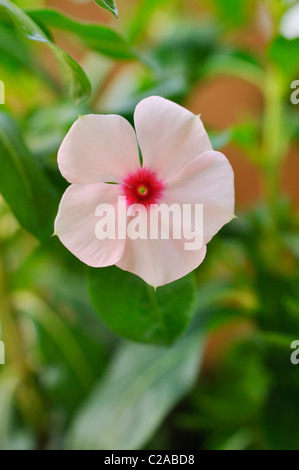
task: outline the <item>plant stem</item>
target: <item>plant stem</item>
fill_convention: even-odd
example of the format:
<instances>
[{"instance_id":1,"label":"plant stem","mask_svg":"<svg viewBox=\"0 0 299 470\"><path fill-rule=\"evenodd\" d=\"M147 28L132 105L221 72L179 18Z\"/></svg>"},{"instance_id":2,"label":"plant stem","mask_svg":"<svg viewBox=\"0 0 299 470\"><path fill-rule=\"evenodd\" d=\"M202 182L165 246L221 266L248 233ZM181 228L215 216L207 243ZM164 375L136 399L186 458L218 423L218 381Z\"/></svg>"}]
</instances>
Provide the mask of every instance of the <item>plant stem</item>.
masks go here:
<instances>
[{"instance_id":1,"label":"plant stem","mask_svg":"<svg viewBox=\"0 0 299 470\"><path fill-rule=\"evenodd\" d=\"M270 208L275 208L279 196L280 176L280 168L282 160L283 146L282 131L282 95L283 97L280 75L273 65L269 63L266 75L264 89L265 104L263 130L262 155L264 164L263 167L263 177L265 197Z\"/></svg>"}]
</instances>

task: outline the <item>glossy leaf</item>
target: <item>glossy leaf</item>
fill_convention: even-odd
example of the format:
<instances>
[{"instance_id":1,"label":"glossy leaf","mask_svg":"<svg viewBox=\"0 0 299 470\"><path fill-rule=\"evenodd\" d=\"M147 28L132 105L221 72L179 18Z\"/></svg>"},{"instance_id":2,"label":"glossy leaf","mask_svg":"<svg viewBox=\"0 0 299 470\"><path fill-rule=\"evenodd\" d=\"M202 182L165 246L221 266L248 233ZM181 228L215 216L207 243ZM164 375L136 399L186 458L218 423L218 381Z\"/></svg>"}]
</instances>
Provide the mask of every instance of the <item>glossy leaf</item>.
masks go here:
<instances>
[{"instance_id":1,"label":"glossy leaf","mask_svg":"<svg viewBox=\"0 0 299 470\"><path fill-rule=\"evenodd\" d=\"M89 81L85 73L81 67L68 53L52 42L42 29L21 9L8 0L0 0L0 7L2 7L11 18L20 32L25 35L28 39L46 44L50 47L56 58L60 67L65 86L70 96L76 101L87 99L90 94L91 90Z\"/></svg>"},{"instance_id":2,"label":"glossy leaf","mask_svg":"<svg viewBox=\"0 0 299 470\"><path fill-rule=\"evenodd\" d=\"M180 336L186 329L194 313L195 307L195 287L193 276L189 275L173 283L158 288L156 292L140 278L130 273L121 270L115 267L109 267L100 269L91 269L89 273L89 284L92 301L97 312L107 327L119 335L138 342L161 344L170 344Z\"/></svg>"},{"instance_id":3,"label":"glossy leaf","mask_svg":"<svg viewBox=\"0 0 299 470\"><path fill-rule=\"evenodd\" d=\"M34 10L28 10L28 15L36 21L48 27L64 30L77 35L89 48L113 58L129 59L136 58L136 54L128 42L118 33L109 27L93 23L84 23L68 17L58 11L51 9L38 9Z\"/></svg>"}]
</instances>

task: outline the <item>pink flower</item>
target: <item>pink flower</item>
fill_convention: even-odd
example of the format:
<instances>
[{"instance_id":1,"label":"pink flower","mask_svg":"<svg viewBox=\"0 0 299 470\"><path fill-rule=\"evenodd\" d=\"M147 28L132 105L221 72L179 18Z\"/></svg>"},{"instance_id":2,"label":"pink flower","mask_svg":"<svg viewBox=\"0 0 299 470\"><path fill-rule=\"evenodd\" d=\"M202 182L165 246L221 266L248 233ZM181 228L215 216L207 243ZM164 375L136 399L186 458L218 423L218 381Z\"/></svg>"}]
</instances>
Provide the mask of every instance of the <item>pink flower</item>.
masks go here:
<instances>
[{"instance_id":1,"label":"pink flower","mask_svg":"<svg viewBox=\"0 0 299 470\"><path fill-rule=\"evenodd\" d=\"M116 266L139 276L149 284L156 287L175 281L192 271L200 265L206 255L206 245L219 230L234 217L234 177L232 168L225 156L213 150L210 141L200 118L173 102L154 96L143 100L136 107L134 118L138 144L133 128L123 117L115 115L85 115L76 121L63 141L58 154L58 165L63 176L72 184L63 195L55 223L55 232L66 247L83 262L94 267ZM184 239L113 239L99 240L95 235L96 216L94 211L98 205L104 203L112 205L117 213L118 196L126 196L128 205L139 203L149 211L152 204L203 204L203 243L200 249L193 251L185 250ZM140 166L138 143L140 147L143 161Z\"/></svg>"}]
</instances>

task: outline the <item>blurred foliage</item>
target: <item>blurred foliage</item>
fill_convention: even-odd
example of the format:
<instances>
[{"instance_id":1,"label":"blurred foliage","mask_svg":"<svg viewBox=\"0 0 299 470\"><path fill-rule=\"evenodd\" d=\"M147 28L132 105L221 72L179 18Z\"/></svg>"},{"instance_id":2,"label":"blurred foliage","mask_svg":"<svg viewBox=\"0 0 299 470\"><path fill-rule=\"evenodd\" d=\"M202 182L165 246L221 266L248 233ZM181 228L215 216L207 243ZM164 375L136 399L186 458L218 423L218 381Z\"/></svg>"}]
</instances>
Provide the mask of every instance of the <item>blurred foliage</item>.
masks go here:
<instances>
[{"instance_id":1,"label":"blurred foliage","mask_svg":"<svg viewBox=\"0 0 299 470\"><path fill-rule=\"evenodd\" d=\"M54 10L43 0L17 1L0 0L0 78L6 85L6 103L0 109L0 299L1 337L6 345L6 365L0 366L0 449L58 449L62 448L123 449L299 449L297 426L299 415L299 367L290 362L292 340L299 339L299 247L298 218L292 201L287 200L281 189L282 168L289 151L298 141L298 109L290 104L290 84L299 74L299 38L287 39L280 34L280 22L289 5L282 0L206 0L190 2L162 0L119 1L119 16L114 1L92 1L121 19L117 21L107 12L111 25L83 21L62 11ZM209 129L215 149L236 146L259 173L263 191L261 202L244 211L209 244L207 260L192 275L154 292L141 280L116 268L88 269L72 256L51 234L59 200L67 185L57 170L56 154L62 139L78 115L90 112L119 113L131 121L135 105L146 96L158 94L184 104L192 99L194 90L224 76L229 76L249 82L263 97L263 110L258 117L249 114L225 130ZM259 47L250 48L240 39L254 29ZM60 67L59 73L48 48L54 55Z\"/></svg>"}]
</instances>

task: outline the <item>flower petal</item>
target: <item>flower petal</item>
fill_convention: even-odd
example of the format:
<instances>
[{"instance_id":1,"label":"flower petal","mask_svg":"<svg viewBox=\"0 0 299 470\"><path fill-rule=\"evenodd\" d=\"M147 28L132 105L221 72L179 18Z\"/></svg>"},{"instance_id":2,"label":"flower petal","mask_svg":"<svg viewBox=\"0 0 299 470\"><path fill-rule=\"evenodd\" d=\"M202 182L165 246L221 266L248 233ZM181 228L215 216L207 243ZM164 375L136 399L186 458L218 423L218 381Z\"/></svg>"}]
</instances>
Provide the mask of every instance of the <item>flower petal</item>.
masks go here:
<instances>
[{"instance_id":1,"label":"flower petal","mask_svg":"<svg viewBox=\"0 0 299 470\"><path fill-rule=\"evenodd\" d=\"M114 208L116 216L117 214L117 204L120 193L119 185L99 184L78 185L74 184L69 187L63 195L55 222L55 233L66 247L70 251L83 262L88 265L94 267L103 267L113 265L119 260L122 255L124 247L124 240L99 240L96 236L96 225L99 220L94 213L99 204L111 204Z\"/></svg>"},{"instance_id":2,"label":"flower petal","mask_svg":"<svg viewBox=\"0 0 299 470\"><path fill-rule=\"evenodd\" d=\"M147 283L155 288L172 282L188 274L198 267L204 259L206 254L206 244L201 242L201 246L199 249L190 251L186 249L185 243L190 242L190 239L185 239L183 235L181 239L173 239L172 230L170 230L170 239L149 239L151 238L133 240L127 238L123 254L121 258L116 264L119 268L132 273L140 277ZM179 219L172 224L182 224ZM188 228L185 233L190 236ZM163 225L161 231L165 233Z\"/></svg>"},{"instance_id":3,"label":"flower petal","mask_svg":"<svg viewBox=\"0 0 299 470\"><path fill-rule=\"evenodd\" d=\"M123 117L115 115L86 115L80 117L73 125L63 141L58 153L58 164L61 172L65 179L71 183L80 183L85 184L90 183L121 182L128 172L133 171L140 167L138 146L135 133L131 125Z\"/></svg>"},{"instance_id":4,"label":"flower petal","mask_svg":"<svg viewBox=\"0 0 299 470\"><path fill-rule=\"evenodd\" d=\"M203 231L205 243L208 243L211 239L223 226L234 218L234 205L235 201L234 182L234 175L233 170L228 160L222 153L214 151L210 151L201 155L190 163L174 178L166 184L166 188L164 194L164 201L168 204L176 203L183 204L203 204Z\"/></svg>"},{"instance_id":5,"label":"flower petal","mask_svg":"<svg viewBox=\"0 0 299 470\"><path fill-rule=\"evenodd\" d=\"M160 178L170 178L174 176L189 162L203 153L212 149L210 141L200 118L184 108L168 100L157 96L153 96L143 100L137 105L134 117L137 136L143 158L144 165L157 172Z\"/></svg>"}]
</instances>

